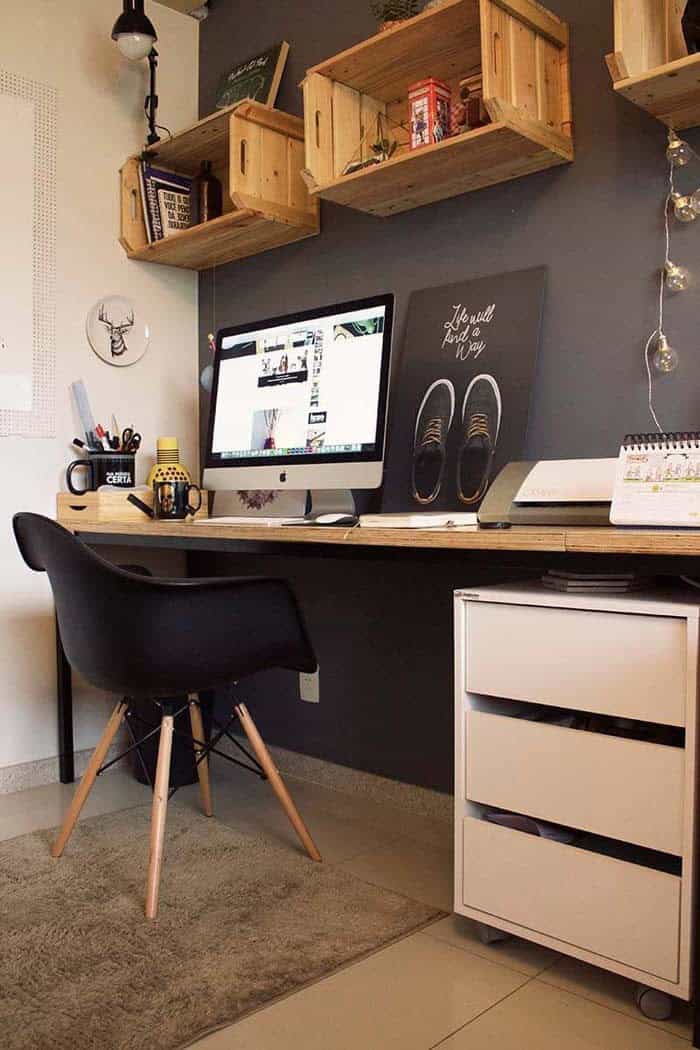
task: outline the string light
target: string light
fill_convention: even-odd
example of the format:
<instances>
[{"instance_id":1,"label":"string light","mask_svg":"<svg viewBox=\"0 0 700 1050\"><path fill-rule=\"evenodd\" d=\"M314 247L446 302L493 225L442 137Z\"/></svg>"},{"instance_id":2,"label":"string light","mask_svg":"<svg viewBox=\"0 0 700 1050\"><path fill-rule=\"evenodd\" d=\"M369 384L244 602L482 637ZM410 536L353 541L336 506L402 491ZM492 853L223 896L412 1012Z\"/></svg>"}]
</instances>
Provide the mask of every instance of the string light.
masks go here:
<instances>
[{"instance_id":1,"label":"string light","mask_svg":"<svg viewBox=\"0 0 700 1050\"><path fill-rule=\"evenodd\" d=\"M687 269L670 261L666 263L664 268L666 288L671 292L680 292L688 289L690 282L690 276Z\"/></svg>"},{"instance_id":2,"label":"string light","mask_svg":"<svg viewBox=\"0 0 700 1050\"><path fill-rule=\"evenodd\" d=\"M693 151L685 141L681 140L673 129L670 129L668 133L668 146L666 152L667 159L676 167L687 166L693 155Z\"/></svg>"},{"instance_id":3,"label":"string light","mask_svg":"<svg viewBox=\"0 0 700 1050\"><path fill-rule=\"evenodd\" d=\"M653 381L652 368L658 375L667 375L677 368L679 361L678 351L670 345L664 329L664 302L665 292L677 293L685 291L691 283L690 273L686 268L672 261L670 257L670 214L672 210L677 221L686 224L694 222L700 215L700 188L690 195L680 193L676 188L674 178L675 169L686 167L692 159L700 160L700 156L684 141L680 139L675 130L669 129L666 155L669 165L667 191L664 203L664 229L665 247L664 262L660 272L658 304L658 324L647 340L644 351L644 360L648 383L648 408L654 424L660 433L663 429L656 414L653 402Z\"/></svg>"},{"instance_id":4,"label":"string light","mask_svg":"<svg viewBox=\"0 0 700 1050\"><path fill-rule=\"evenodd\" d=\"M661 333L659 337L657 345L652 358L652 364L658 372L665 374L674 371L678 363L678 355L674 348L671 347L665 334Z\"/></svg>"},{"instance_id":5,"label":"string light","mask_svg":"<svg viewBox=\"0 0 700 1050\"><path fill-rule=\"evenodd\" d=\"M675 190L671 195L671 200L673 204L675 218L682 223L687 223L694 222L698 216L694 203L693 196L682 195Z\"/></svg>"}]
</instances>

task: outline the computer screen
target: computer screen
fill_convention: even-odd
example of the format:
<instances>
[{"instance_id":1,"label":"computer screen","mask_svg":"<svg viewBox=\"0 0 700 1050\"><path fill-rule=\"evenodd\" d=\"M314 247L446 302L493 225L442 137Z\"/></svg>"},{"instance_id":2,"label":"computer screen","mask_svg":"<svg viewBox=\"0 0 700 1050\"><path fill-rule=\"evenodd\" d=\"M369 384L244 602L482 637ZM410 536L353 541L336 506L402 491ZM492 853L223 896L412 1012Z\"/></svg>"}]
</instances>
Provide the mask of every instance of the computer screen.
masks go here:
<instances>
[{"instance_id":1,"label":"computer screen","mask_svg":"<svg viewBox=\"0 0 700 1050\"><path fill-rule=\"evenodd\" d=\"M206 467L246 467L381 460L383 451L394 296L388 294L227 329L218 332Z\"/></svg>"}]
</instances>

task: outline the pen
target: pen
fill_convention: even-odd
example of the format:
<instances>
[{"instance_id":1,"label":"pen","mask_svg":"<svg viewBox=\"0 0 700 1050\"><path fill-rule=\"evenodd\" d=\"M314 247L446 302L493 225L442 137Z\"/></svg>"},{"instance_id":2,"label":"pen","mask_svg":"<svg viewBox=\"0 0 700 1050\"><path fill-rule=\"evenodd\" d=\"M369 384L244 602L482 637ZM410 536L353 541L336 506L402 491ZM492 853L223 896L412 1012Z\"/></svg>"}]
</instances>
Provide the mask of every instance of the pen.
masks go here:
<instances>
[{"instance_id":1,"label":"pen","mask_svg":"<svg viewBox=\"0 0 700 1050\"><path fill-rule=\"evenodd\" d=\"M85 443L85 442L78 438L74 438L72 444L76 447L82 449L86 448Z\"/></svg>"}]
</instances>

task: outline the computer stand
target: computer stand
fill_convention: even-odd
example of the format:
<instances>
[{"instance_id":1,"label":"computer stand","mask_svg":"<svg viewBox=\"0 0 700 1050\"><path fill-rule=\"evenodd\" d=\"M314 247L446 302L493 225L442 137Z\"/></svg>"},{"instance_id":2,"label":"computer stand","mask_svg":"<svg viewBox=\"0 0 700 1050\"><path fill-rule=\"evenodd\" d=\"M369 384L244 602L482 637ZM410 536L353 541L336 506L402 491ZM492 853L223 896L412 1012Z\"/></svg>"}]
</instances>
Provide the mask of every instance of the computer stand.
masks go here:
<instances>
[{"instance_id":1,"label":"computer stand","mask_svg":"<svg viewBox=\"0 0 700 1050\"><path fill-rule=\"evenodd\" d=\"M314 521L319 516L329 514L336 514L356 516L356 508L352 490L346 489L336 490L307 490L305 518L310 521Z\"/></svg>"}]
</instances>

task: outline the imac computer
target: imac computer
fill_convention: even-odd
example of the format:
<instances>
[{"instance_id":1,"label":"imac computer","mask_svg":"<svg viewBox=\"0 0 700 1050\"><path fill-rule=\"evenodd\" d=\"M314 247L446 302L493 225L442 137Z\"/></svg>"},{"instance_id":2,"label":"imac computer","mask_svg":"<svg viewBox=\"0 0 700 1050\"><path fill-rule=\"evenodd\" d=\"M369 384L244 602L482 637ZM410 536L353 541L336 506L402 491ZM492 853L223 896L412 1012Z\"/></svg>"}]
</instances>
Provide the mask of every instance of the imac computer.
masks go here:
<instances>
[{"instance_id":1,"label":"imac computer","mask_svg":"<svg viewBox=\"0 0 700 1050\"><path fill-rule=\"evenodd\" d=\"M310 490L311 497L310 519L327 512L355 513L350 490L378 488L382 483L393 314L393 294L386 294L223 329L218 331L203 484L216 493L243 489ZM220 513L221 501L215 494L214 514Z\"/></svg>"}]
</instances>

